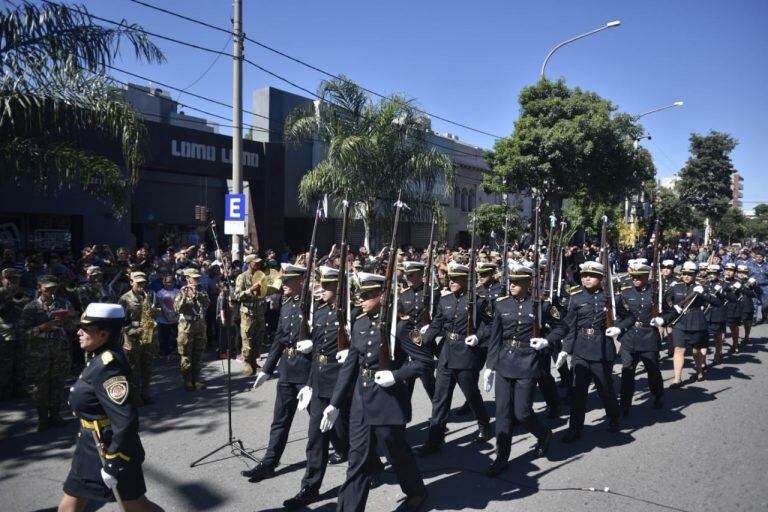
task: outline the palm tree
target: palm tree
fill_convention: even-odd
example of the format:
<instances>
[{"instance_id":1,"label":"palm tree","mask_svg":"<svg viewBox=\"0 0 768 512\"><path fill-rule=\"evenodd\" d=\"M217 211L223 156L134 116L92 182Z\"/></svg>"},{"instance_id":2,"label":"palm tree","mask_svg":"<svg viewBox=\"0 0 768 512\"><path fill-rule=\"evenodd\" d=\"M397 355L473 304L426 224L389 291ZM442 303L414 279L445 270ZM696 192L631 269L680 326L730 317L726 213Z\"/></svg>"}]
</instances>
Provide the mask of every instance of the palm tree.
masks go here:
<instances>
[{"instance_id":1,"label":"palm tree","mask_svg":"<svg viewBox=\"0 0 768 512\"><path fill-rule=\"evenodd\" d=\"M400 96L391 96L374 104L359 86L350 80L343 78L321 82L317 95L322 99L311 108L299 107L290 112L285 123L284 136L288 141L303 142L309 139L327 143L327 154L324 160L302 178L299 188L299 202L306 207L325 194L337 201L347 198L363 221L366 247L370 249L375 238L379 219L388 218L399 192L410 209L408 213L410 219L427 218L440 197L444 197L453 186L455 174L452 160L431 146L429 120L419 115L412 102Z\"/></svg>"},{"instance_id":2,"label":"palm tree","mask_svg":"<svg viewBox=\"0 0 768 512\"><path fill-rule=\"evenodd\" d=\"M119 55L121 41L126 41L137 58L150 62L164 62L164 54L146 36L138 26L125 23L114 28L105 28L94 24L85 8L46 3L39 6L26 1L0 11L0 54L3 74L0 89L0 164L3 168L0 183L31 183L42 189L56 191L77 184L112 207L118 217L125 212L126 185L137 180L142 157L143 125L106 73L106 69ZM84 148L78 143L83 137L120 143L127 176L116 163Z\"/></svg>"}]
</instances>

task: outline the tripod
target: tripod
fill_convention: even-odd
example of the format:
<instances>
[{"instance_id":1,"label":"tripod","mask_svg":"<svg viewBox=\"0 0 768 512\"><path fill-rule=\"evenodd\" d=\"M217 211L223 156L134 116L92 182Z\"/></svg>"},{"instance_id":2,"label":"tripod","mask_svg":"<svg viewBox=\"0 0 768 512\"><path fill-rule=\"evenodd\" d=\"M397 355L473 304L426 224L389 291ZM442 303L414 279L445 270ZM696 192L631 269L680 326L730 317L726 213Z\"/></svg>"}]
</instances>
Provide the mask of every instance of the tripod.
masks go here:
<instances>
[{"instance_id":1,"label":"tripod","mask_svg":"<svg viewBox=\"0 0 768 512\"><path fill-rule=\"evenodd\" d=\"M231 373L231 349L234 345L231 338L232 334L229 325L225 326L227 330L226 334L228 346L227 361L227 395L228 429L228 441L220 446L191 463L189 467L195 467L208 458L220 451L226 448L230 448L230 452L237 457L241 456L249 459L255 463L260 462L248 452L247 452L242 441L234 436L232 424L232 396ZM227 281L228 287L228 293L230 293L234 285L231 278L231 270L227 271L223 264L221 268L225 271L224 276ZM217 251L221 252L215 229L216 225L215 221L211 221L209 226L211 230ZM224 300L225 314L225 318L229 319L228 300Z\"/></svg>"}]
</instances>

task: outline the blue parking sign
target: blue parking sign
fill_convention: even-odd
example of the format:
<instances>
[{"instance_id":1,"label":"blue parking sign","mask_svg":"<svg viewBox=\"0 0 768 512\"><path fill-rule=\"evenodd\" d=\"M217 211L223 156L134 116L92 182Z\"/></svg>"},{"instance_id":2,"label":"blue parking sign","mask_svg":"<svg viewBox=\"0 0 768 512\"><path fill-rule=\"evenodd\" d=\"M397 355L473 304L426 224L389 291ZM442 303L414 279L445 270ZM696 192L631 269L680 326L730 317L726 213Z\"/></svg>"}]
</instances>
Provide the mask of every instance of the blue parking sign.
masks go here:
<instances>
[{"instance_id":1,"label":"blue parking sign","mask_svg":"<svg viewBox=\"0 0 768 512\"><path fill-rule=\"evenodd\" d=\"M225 216L224 220L225 234L233 234L245 235L245 230L246 211L247 205L245 194L225 194Z\"/></svg>"}]
</instances>

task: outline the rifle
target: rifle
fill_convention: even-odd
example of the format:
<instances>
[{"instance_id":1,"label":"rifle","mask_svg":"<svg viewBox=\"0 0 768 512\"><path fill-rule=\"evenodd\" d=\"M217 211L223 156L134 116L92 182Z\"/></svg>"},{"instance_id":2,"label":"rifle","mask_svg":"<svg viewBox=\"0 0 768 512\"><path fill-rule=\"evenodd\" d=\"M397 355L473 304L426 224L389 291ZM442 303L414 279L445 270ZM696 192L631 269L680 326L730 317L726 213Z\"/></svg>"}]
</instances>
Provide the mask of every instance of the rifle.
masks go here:
<instances>
[{"instance_id":1,"label":"rifle","mask_svg":"<svg viewBox=\"0 0 768 512\"><path fill-rule=\"evenodd\" d=\"M615 300L612 276L610 269L608 254L608 218L604 215L602 219L601 250L601 262L604 268L605 275L603 281L603 290L606 296L606 328L614 327L616 320L616 316L614 300Z\"/></svg>"},{"instance_id":2,"label":"rifle","mask_svg":"<svg viewBox=\"0 0 768 512\"><path fill-rule=\"evenodd\" d=\"M339 351L345 350L349 349L349 334L346 329L347 319L347 309L345 305L345 300L349 300L347 293L348 268L347 255L348 249L347 230L349 214L349 202L345 199L342 203L342 228L340 248L340 259L336 298L336 314L338 326L337 343L337 347Z\"/></svg>"},{"instance_id":3,"label":"rifle","mask_svg":"<svg viewBox=\"0 0 768 512\"><path fill-rule=\"evenodd\" d=\"M509 294L509 271L507 259L508 250L509 212L507 198L507 194L505 191L503 199L505 215L504 224L504 237L503 242L502 263L503 261L502 279L504 290L504 294L508 296ZM504 184L506 187L506 179L504 179Z\"/></svg>"},{"instance_id":4,"label":"rifle","mask_svg":"<svg viewBox=\"0 0 768 512\"><path fill-rule=\"evenodd\" d=\"M418 327L422 327L430 323L431 319L431 307L427 307L428 301L433 301L432 284L432 269L434 261L433 244L436 221L434 213L433 215L428 248L428 256L425 270L423 276L423 297L422 302L423 306L423 311L422 318Z\"/></svg>"},{"instance_id":5,"label":"rifle","mask_svg":"<svg viewBox=\"0 0 768 512\"><path fill-rule=\"evenodd\" d=\"M652 302L651 313L652 317L659 317L662 300L661 286L659 276L659 260L660 230L660 223L658 219L655 222L653 234L654 239L653 246L653 265L651 269L650 282L652 293Z\"/></svg>"},{"instance_id":6,"label":"rifle","mask_svg":"<svg viewBox=\"0 0 768 512\"><path fill-rule=\"evenodd\" d=\"M468 279L467 304L467 336L471 336L475 334L476 326L476 312L475 303L476 281L475 277L476 257L476 216L473 215L472 222L472 231L470 249L470 257Z\"/></svg>"},{"instance_id":7,"label":"rifle","mask_svg":"<svg viewBox=\"0 0 768 512\"><path fill-rule=\"evenodd\" d=\"M310 339L310 327L309 323L310 313L310 307L313 300L310 288L311 277L316 250L315 246L317 229L321 210L321 203L318 201L311 238L309 250L306 263L306 272L304 276L303 286L300 297L300 310L301 314L299 334L299 340Z\"/></svg>"},{"instance_id":8,"label":"rifle","mask_svg":"<svg viewBox=\"0 0 768 512\"><path fill-rule=\"evenodd\" d=\"M554 251L553 236L554 238L554 228L557 220L554 214L551 214L549 218L550 222L550 225L547 242L547 263L544 275L544 282L547 287L547 296L552 297L554 283L553 279L554 269L553 263Z\"/></svg>"},{"instance_id":9,"label":"rifle","mask_svg":"<svg viewBox=\"0 0 768 512\"><path fill-rule=\"evenodd\" d=\"M532 338L536 338L540 337L541 319L541 311L540 307L542 295L541 290L540 253L539 235L540 225L541 201L541 197L537 195L534 213L533 253L533 287L532 291L533 309Z\"/></svg>"},{"instance_id":10,"label":"rifle","mask_svg":"<svg viewBox=\"0 0 768 512\"><path fill-rule=\"evenodd\" d=\"M563 249L565 230L567 224L564 220L560 222L560 234L557 247L556 264L557 272L558 274L556 278L557 280L557 285L553 291L554 296L559 297L562 285L563 261L564 252Z\"/></svg>"},{"instance_id":11,"label":"rifle","mask_svg":"<svg viewBox=\"0 0 768 512\"><path fill-rule=\"evenodd\" d=\"M394 278L396 271L395 267L397 256L397 252L395 249L397 242L397 237L400 215L402 208L407 207L401 200L401 191L395 206L396 208L389 252L389 259L387 263L380 313L380 337L381 341L379 349L379 369L384 371L391 369L391 363L394 353L394 340L391 336L392 329L397 327L395 322L392 326L391 312L393 308L396 310L396 303L393 303L392 296L392 287L398 285Z\"/></svg>"}]
</instances>

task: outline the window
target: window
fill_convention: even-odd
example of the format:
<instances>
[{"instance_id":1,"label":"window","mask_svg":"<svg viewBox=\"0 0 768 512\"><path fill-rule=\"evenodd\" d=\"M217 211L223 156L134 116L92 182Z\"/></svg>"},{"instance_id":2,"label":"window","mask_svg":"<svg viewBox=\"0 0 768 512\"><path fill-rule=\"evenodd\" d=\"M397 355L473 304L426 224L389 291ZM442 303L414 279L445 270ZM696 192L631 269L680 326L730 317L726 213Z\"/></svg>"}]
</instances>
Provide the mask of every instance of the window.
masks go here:
<instances>
[{"instance_id":1,"label":"window","mask_svg":"<svg viewBox=\"0 0 768 512\"><path fill-rule=\"evenodd\" d=\"M463 211L467 211L468 199L468 193L467 189L462 189L461 198L461 210Z\"/></svg>"},{"instance_id":2,"label":"window","mask_svg":"<svg viewBox=\"0 0 768 512\"><path fill-rule=\"evenodd\" d=\"M476 192L473 188L469 193L469 197L468 210L470 211L474 211L476 206Z\"/></svg>"},{"instance_id":3,"label":"window","mask_svg":"<svg viewBox=\"0 0 768 512\"><path fill-rule=\"evenodd\" d=\"M454 199L453 204L454 208L460 208L461 206L461 199L460 190L458 186L454 186Z\"/></svg>"}]
</instances>

